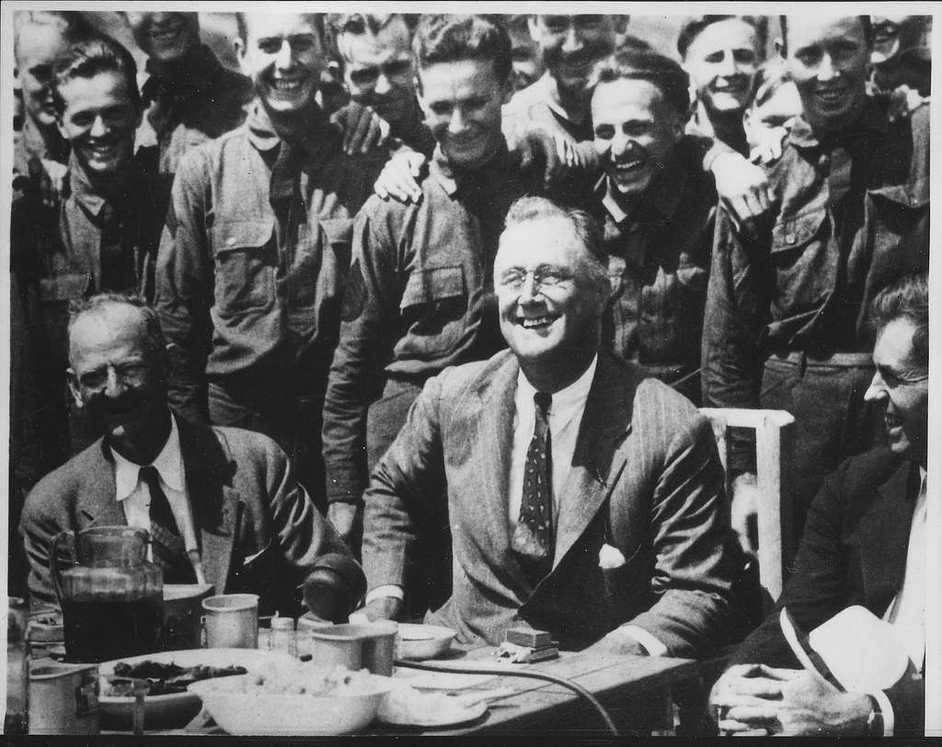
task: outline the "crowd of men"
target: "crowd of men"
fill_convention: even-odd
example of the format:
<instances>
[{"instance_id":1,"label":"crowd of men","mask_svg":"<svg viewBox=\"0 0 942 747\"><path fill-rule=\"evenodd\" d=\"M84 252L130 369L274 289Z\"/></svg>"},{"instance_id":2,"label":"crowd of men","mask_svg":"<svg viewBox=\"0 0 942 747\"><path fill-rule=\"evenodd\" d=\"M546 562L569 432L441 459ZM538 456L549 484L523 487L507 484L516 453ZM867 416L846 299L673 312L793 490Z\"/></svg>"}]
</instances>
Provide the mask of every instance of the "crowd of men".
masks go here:
<instances>
[{"instance_id":1,"label":"crowd of men","mask_svg":"<svg viewBox=\"0 0 942 747\"><path fill-rule=\"evenodd\" d=\"M198 13L129 11L123 15L147 65L77 12L16 12L14 53L21 96L11 210L11 585L38 605L55 603L48 570L51 539L60 530L123 523L148 529L166 581L208 580L219 591L256 590L267 608L342 620L358 606L368 619L421 617L455 628L462 643L497 644L512 624L548 630L565 647L644 655L705 656L746 639L712 692L718 726L727 733L912 734L921 731L925 570L914 562L924 541L928 345L930 16L700 16L684 20L673 49L656 49L633 33L628 16L238 13L234 48L240 71L227 69L201 39ZM726 472L699 406L784 409L796 416L795 461L788 466L795 522L782 528L789 580L781 601L807 629L858 603L920 641L904 680L887 692L844 693L790 659L772 618L759 626L746 557L755 550L756 452L747 434L733 434Z\"/></svg>"}]
</instances>

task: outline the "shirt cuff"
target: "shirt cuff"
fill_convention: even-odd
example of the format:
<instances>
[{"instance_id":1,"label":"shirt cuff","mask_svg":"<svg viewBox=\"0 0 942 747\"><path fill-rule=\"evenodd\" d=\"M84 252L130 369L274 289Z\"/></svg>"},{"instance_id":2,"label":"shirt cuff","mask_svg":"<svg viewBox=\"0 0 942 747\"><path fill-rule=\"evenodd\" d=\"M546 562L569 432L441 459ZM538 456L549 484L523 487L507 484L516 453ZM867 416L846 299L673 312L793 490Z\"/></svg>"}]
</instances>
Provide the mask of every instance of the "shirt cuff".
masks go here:
<instances>
[{"instance_id":1,"label":"shirt cuff","mask_svg":"<svg viewBox=\"0 0 942 747\"><path fill-rule=\"evenodd\" d=\"M885 737L890 737L894 735L895 717L891 703L889 699L883 691L878 690L869 694L876 700L880 708L883 722L884 734Z\"/></svg>"},{"instance_id":2,"label":"shirt cuff","mask_svg":"<svg viewBox=\"0 0 942 747\"><path fill-rule=\"evenodd\" d=\"M649 656L657 657L666 655L668 650L666 646L652 634L640 627L631 625L624 625L619 628L633 637L647 652Z\"/></svg>"},{"instance_id":3,"label":"shirt cuff","mask_svg":"<svg viewBox=\"0 0 942 747\"><path fill-rule=\"evenodd\" d=\"M394 598L400 600L404 600L404 595L403 588L397 585L391 584L377 587L369 592L365 598L365 606L377 599L384 598Z\"/></svg>"}]
</instances>

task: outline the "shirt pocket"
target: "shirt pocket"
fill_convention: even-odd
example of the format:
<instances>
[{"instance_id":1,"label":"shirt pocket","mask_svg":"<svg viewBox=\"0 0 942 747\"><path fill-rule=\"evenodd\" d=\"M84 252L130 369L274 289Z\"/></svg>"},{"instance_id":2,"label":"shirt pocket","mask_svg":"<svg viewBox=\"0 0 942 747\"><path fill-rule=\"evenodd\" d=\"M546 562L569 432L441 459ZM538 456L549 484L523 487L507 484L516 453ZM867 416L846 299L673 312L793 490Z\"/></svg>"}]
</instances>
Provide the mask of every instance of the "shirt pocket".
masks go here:
<instances>
[{"instance_id":1,"label":"shirt pocket","mask_svg":"<svg viewBox=\"0 0 942 747\"><path fill-rule=\"evenodd\" d=\"M898 274L909 271L928 269L928 257L929 186L927 180L921 180L912 185L896 185L868 190L868 216L871 224L870 233L873 237L873 262L879 266L885 264L889 265L888 272Z\"/></svg>"},{"instance_id":2,"label":"shirt pocket","mask_svg":"<svg viewBox=\"0 0 942 747\"><path fill-rule=\"evenodd\" d=\"M272 221L246 221L223 222L213 228L213 245L215 249L215 277L214 288L216 309L220 316L232 316L253 310L266 309L274 303L274 289L277 254Z\"/></svg>"},{"instance_id":3,"label":"shirt pocket","mask_svg":"<svg viewBox=\"0 0 942 747\"><path fill-rule=\"evenodd\" d=\"M804 212L795 216L783 216L773 228L770 247L770 268L774 276L774 292L773 305L784 317L819 307L835 287L838 257L838 251L830 251L828 237L823 229L828 213L822 209Z\"/></svg>"},{"instance_id":4,"label":"shirt pocket","mask_svg":"<svg viewBox=\"0 0 942 747\"><path fill-rule=\"evenodd\" d=\"M465 332L468 297L463 266L457 265L428 268L413 271L408 278L400 304L400 312L407 332L397 351L397 356L430 359L452 351Z\"/></svg>"}]
</instances>

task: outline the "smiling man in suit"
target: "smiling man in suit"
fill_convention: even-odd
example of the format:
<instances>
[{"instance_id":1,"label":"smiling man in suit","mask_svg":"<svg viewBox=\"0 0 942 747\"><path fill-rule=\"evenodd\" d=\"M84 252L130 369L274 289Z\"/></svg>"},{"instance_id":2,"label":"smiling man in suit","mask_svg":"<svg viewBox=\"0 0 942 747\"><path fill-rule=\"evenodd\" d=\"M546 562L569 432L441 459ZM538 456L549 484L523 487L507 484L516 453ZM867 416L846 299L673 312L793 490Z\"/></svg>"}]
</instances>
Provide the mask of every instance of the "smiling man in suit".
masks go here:
<instances>
[{"instance_id":1,"label":"smiling man in suit","mask_svg":"<svg viewBox=\"0 0 942 747\"><path fill-rule=\"evenodd\" d=\"M302 598L310 610L321 618L344 619L362 592L362 571L331 526L317 511L303 487L297 483L285 453L268 437L240 429L196 425L172 415L167 403L167 350L155 311L123 296L105 293L87 300L71 319L69 327L70 357L69 384L76 402L96 424L104 437L39 482L27 498L20 525L30 566L29 587L33 607L55 602L48 566L51 541L59 531L107 525L128 525L150 531L152 560L161 566L165 583L209 582L217 593L247 591L261 595L260 610L296 614Z\"/></svg>"},{"instance_id":2,"label":"smiling man in suit","mask_svg":"<svg viewBox=\"0 0 942 747\"><path fill-rule=\"evenodd\" d=\"M609 288L597 224L583 212L563 208L543 198L526 197L511 206L495 260L494 276L501 330L510 348L485 361L449 368L426 383L397 439L374 471L366 497L363 561L368 580L367 616L391 619L401 612L407 566L415 556L416 528L429 521L451 530L453 592L448 600L425 619L457 629L461 642L499 644L506 628L525 623L551 632L564 648L582 648L592 643L608 651L689 656L700 655L722 640L730 623L731 583L738 559L725 511L723 475L709 424L684 397L599 349L601 319Z\"/></svg>"},{"instance_id":3,"label":"smiling man in suit","mask_svg":"<svg viewBox=\"0 0 942 747\"><path fill-rule=\"evenodd\" d=\"M888 444L847 460L826 480L811 506L793 573L774 612L741 646L733 657L733 664L715 685L710 699L719 712L719 727L726 732L824 736L919 736L924 729L925 689L922 674L926 643L925 609L930 573L926 565L926 475L928 456L929 298L927 273L905 275L879 292L870 305L870 321L877 331L873 357L875 372L864 399L883 410ZM815 673L793 669L797 664L779 626L779 609L786 606L801 630L811 631L848 606L859 605L892 624L912 663L899 682L885 692L841 692Z\"/></svg>"}]
</instances>

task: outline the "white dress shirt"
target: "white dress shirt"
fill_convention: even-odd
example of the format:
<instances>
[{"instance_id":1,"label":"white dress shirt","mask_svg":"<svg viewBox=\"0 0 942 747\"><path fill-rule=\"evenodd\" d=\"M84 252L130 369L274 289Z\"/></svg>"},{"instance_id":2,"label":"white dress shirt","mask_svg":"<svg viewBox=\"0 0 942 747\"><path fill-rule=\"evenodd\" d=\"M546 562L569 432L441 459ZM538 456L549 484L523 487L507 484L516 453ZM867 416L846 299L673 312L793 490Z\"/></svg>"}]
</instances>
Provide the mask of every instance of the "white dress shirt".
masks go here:
<instances>
[{"instance_id":1,"label":"white dress shirt","mask_svg":"<svg viewBox=\"0 0 942 747\"><path fill-rule=\"evenodd\" d=\"M187 552L198 549L194 522L188 498L178 428L175 418L171 417L171 432L164 447L152 463L158 473L161 487L166 495ZM142 466L131 462L113 449L116 492L116 500L122 505L128 526L150 531L150 489L140 478L140 470ZM148 558L153 561L152 548L148 545Z\"/></svg>"}]
</instances>

